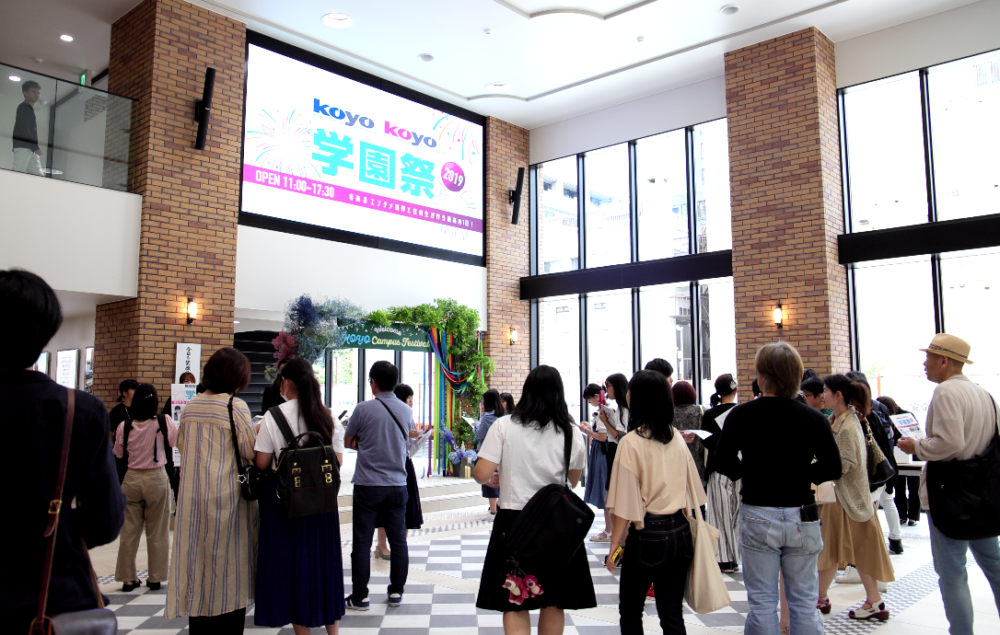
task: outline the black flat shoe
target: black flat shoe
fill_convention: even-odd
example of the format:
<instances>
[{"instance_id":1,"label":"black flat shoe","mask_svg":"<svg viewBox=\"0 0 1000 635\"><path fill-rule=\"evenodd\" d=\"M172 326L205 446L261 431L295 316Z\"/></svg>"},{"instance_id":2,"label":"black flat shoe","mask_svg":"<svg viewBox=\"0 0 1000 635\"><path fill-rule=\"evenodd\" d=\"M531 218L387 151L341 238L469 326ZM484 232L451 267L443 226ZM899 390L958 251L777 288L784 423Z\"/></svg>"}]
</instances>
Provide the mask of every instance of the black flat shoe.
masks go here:
<instances>
[{"instance_id":1,"label":"black flat shoe","mask_svg":"<svg viewBox=\"0 0 1000 635\"><path fill-rule=\"evenodd\" d=\"M121 592L131 592L141 587L141 582L135 581L136 582L124 583Z\"/></svg>"},{"instance_id":2,"label":"black flat shoe","mask_svg":"<svg viewBox=\"0 0 1000 635\"><path fill-rule=\"evenodd\" d=\"M150 590L155 591L160 590L161 586L161 582L151 582L147 580L146 585Z\"/></svg>"}]
</instances>

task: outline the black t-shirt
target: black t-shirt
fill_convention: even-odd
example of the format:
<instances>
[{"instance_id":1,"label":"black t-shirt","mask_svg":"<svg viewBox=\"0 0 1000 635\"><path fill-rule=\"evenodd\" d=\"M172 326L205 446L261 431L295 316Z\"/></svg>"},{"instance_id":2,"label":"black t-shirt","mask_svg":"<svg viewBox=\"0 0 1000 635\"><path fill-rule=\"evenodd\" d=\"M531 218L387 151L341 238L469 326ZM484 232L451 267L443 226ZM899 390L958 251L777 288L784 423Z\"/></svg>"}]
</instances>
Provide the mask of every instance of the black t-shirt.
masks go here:
<instances>
[{"instance_id":1,"label":"black t-shirt","mask_svg":"<svg viewBox=\"0 0 1000 635\"><path fill-rule=\"evenodd\" d=\"M742 479L741 496L744 504L766 507L798 507L815 502L810 485L837 479L842 475L840 454L829 423L819 411L791 399L776 397L763 397L737 407L728 415L715 451L716 470L734 480Z\"/></svg>"},{"instance_id":2,"label":"black t-shirt","mask_svg":"<svg viewBox=\"0 0 1000 635\"><path fill-rule=\"evenodd\" d=\"M13 149L24 148L36 151L39 149L36 117L33 107L26 102L21 102L18 106L16 112L15 126L13 132Z\"/></svg>"}]
</instances>

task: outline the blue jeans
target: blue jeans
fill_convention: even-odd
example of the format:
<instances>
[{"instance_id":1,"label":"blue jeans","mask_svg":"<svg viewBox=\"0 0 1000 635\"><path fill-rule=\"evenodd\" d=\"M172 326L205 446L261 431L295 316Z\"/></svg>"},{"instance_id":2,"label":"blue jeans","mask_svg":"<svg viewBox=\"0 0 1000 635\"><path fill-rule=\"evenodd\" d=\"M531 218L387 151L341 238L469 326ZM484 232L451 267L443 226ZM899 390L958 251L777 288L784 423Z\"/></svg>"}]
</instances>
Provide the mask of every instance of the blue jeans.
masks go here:
<instances>
[{"instance_id":1,"label":"blue jeans","mask_svg":"<svg viewBox=\"0 0 1000 635\"><path fill-rule=\"evenodd\" d=\"M629 531L625 547L628 566L622 568L620 587L620 630L623 635L642 635L645 598L650 585L654 586L656 606L663 634L683 635L686 631L683 619L683 598L688 574L694 551L690 524L681 511L671 515L645 515L644 529L640 531L632 527Z\"/></svg>"},{"instance_id":2,"label":"blue jeans","mask_svg":"<svg viewBox=\"0 0 1000 635\"><path fill-rule=\"evenodd\" d=\"M984 573L992 588L998 611L1000 611L1000 543L996 537L979 540L967 541L952 539L941 533L933 523L933 510L927 513L930 530L933 559L935 570L939 577L939 584L951 635L973 635L973 607L968 584L968 575L966 565L967 551L971 548L977 563Z\"/></svg>"},{"instance_id":3,"label":"blue jeans","mask_svg":"<svg viewBox=\"0 0 1000 635\"><path fill-rule=\"evenodd\" d=\"M352 596L360 601L368 598L368 584L370 577L370 553L377 520L383 520L390 551L390 582L388 593L403 593L408 571L408 550L406 540L405 513L408 494L406 486L369 486L355 485L353 489L353 545L351 558L352 564Z\"/></svg>"},{"instance_id":4,"label":"blue jeans","mask_svg":"<svg viewBox=\"0 0 1000 635\"><path fill-rule=\"evenodd\" d=\"M823 546L819 521L801 522L800 508L775 508L744 505L740 509L740 537L743 554L743 572L750 608L744 631L745 635L777 635L780 631L777 612L779 599L779 569L783 573L787 600L789 605L791 631L797 635L823 634L823 624L816 607L818 598L818 558Z\"/></svg>"}]
</instances>

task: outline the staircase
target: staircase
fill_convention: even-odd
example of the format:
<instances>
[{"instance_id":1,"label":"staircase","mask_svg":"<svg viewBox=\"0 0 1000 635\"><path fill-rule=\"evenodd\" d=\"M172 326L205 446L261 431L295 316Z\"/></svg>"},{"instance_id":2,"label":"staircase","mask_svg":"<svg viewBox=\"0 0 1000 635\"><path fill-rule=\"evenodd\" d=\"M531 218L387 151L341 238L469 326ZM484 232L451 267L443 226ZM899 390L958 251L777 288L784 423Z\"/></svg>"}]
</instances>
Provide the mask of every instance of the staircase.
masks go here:
<instances>
[{"instance_id":1,"label":"staircase","mask_svg":"<svg viewBox=\"0 0 1000 635\"><path fill-rule=\"evenodd\" d=\"M238 396L246 402L253 416L260 414L263 390L272 383L265 378L265 367L275 364L274 348L271 342L277 336L277 332L269 331L248 331L236 333L234 337L234 348L242 352L251 361L251 380L246 389Z\"/></svg>"},{"instance_id":2,"label":"staircase","mask_svg":"<svg viewBox=\"0 0 1000 635\"><path fill-rule=\"evenodd\" d=\"M462 479L447 477L431 477L418 480L422 514L480 506L484 512L488 510L488 501L481 494L481 486L470 479ZM340 522L344 524L353 522L353 498L351 494L352 486L348 481L341 486L341 493L338 499ZM349 474L343 476L349 479Z\"/></svg>"}]
</instances>

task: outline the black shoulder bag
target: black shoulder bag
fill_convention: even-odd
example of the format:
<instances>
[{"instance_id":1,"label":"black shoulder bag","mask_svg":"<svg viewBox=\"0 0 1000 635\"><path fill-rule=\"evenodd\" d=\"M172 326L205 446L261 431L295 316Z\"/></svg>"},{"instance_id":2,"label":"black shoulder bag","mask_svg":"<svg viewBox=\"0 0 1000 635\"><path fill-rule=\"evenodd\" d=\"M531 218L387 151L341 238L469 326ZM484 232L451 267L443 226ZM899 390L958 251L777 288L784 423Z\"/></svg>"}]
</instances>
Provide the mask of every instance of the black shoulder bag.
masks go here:
<instances>
[{"instance_id":1,"label":"black shoulder bag","mask_svg":"<svg viewBox=\"0 0 1000 635\"><path fill-rule=\"evenodd\" d=\"M934 524L945 536L957 540L977 540L1000 536L1000 430L996 402L992 399L994 410L994 436L984 454L967 460L937 461L928 461L926 467L926 483L929 501Z\"/></svg>"},{"instance_id":2,"label":"black shoulder bag","mask_svg":"<svg viewBox=\"0 0 1000 635\"><path fill-rule=\"evenodd\" d=\"M273 475L271 468L260 470L254 464L244 465L239 448L239 444L234 420L233 405L234 395L231 395L228 405L228 410L231 428L231 434L237 471L237 479L240 484L242 498L251 501L257 500L261 497L268 482Z\"/></svg>"},{"instance_id":3,"label":"black shoulder bag","mask_svg":"<svg viewBox=\"0 0 1000 635\"><path fill-rule=\"evenodd\" d=\"M287 520L338 511L337 499L341 482L339 464L331 445L327 445L321 434L309 430L295 437L282 411L276 406L268 410L274 419L286 441L286 448L281 451L275 472L277 483L276 492L278 509ZM319 441L319 446L302 448L300 443L312 437Z\"/></svg>"},{"instance_id":4,"label":"black shoulder bag","mask_svg":"<svg viewBox=\"0 0 1000 635\"><path fill-rule=\"evenodd\" d=\"M547 485L534 494L514 521L504 536L507 550L515 566L526 572L537 576L561 570L584 544L584 540L593 522L595 514L568 486L568 475L573 441L571 432L565 432L564 455L566 483Z\"/></svg>"}]
</instances>

